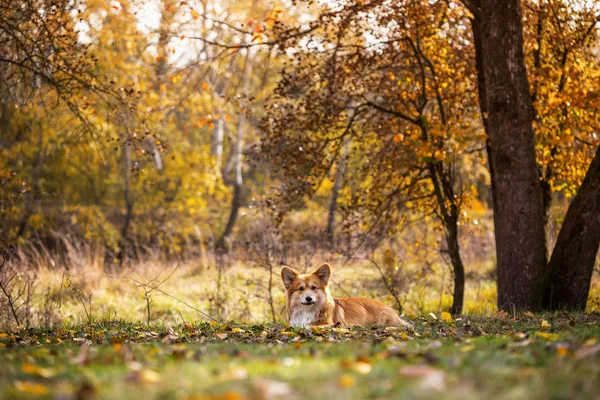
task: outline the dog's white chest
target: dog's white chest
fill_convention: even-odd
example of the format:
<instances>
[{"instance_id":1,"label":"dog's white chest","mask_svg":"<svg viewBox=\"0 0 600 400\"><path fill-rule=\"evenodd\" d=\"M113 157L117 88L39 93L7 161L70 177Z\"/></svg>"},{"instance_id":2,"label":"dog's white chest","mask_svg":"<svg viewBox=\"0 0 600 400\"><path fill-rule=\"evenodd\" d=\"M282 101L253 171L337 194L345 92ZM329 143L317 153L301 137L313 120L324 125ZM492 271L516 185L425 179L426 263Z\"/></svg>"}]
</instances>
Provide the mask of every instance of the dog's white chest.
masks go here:
<instances>
[{"instance_id":1,"label":"dog's white chest","mask_svg":"<svg viewBox=\"0 0 600 400\"><path fill-rule=\"evenodd\" d=\"M306 310L300 309L295 309L290 314L290 322L289 320L290 325L293 325L305 327L309 327L312 323L316 321L319 313L319 309L310 309Z\"/></svg>"}]
</instances>

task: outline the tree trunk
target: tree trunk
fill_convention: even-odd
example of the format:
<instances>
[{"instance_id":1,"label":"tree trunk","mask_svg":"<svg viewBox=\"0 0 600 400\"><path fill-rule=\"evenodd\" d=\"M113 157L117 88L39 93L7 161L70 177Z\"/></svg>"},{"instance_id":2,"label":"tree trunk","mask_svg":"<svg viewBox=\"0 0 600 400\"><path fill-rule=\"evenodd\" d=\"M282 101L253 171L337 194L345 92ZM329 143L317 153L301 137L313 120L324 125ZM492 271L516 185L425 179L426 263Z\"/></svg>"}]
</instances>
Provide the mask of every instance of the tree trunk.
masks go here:
<instances>
[{"instance_id":1,"label":"tree trunk","mask_svg":"<svg viewBox=\"0 0 600 400\"><path fill-rule=\"evenodd\" d=\"M458 238L458 224L460 209L456 201L452 180L448 178L448 174L440 164L429 163L430 178L432 183L435 197L438 203L439 211L444 228L447 246L453 270L454 279L453 302L451 309L452 314L461 314L463 309L465 283L464 266L460 253L460 248Z\"/></svg>"},{"instance_id":2,"label":"tree trunk","mask_svg":"<svg viewBox=\"0 0 600 400\"><path fill-rule=\"evenodd\" d=\"M217 247L221 249L225 249L225 243L231 234L237 219L238 213L242 200L242 192L243 176L242 172L243 162L243 146L246 114L245 106L240 110L240 114L237 129L237 135L235 151L235 169L234 192L232 202L230 216L225 231L217 243ZM248 54L244 70L243 85L244 85L243 92L247 97L252 68L252 60L250 54Z\"/></svg>"},{"instance_id":3,"label":"tree trunk","mask_svg":"<svg viewBox=\"0 0 600 400\"><path fill-rule=\"evenodd\" d=\"M483 76L479 81L484 83L482 98L487 113L484 117L490 148L490 168L492 172L497 263L498 308L508 310L517 309L536 310L541 308L544 277L546 262L546 245L544 225L544 209L541 186L537 170L532 123L534 115L524 58L523 47L521 6L519 0L482 0L478 2L467 2L475 17L473 30L479 53L478 74Z\"/></svg>"},{"instance_id":4,"label":"tree trunk","mask_svg":"<svg viewBox=\"0 0 600 400\"><path fill-rule=\"evenodd\" d=\"M17 238L24 236L27 230L29 218L36 212L35 206L40 194L39 182L42 168L45 160L45 146L43 140L43 129L40 123L37 124L38 134L38 150L33 161L31 176L31 189L26 193L24 205L24 213L21 220L17 234Z\"/></svg>"},{"instance_id":5,"label":"tree trunk","mask_svg":"<svg viewBox=\"0 0 600 400\"><path fill-rule=\"evenodd\" d=\"M570 205L558 236L557 241L548 266L548 277L544 295L544 308L555 310L563 309L573 311L584 311L588 296L594 267L600 244L600 149L596 149L596 154L576 195Z\"/></svg>"},{"instance_id":6,"label":"tree trunk","mask_svg":"<svg viewBox=\"0 0 600 400\"><path fill-rule=\"evenodd\" d=\"M211 154L215 157L216 167L217 171L221 171L222 165L223 144L224 132L224 118L221 110L218 110L219 116L214 128L213 133L211 144Z\"/></svg>"},{"instance_id":7,"label":"tree trunk","mask_svg":"<svg viewBox=\"0 0 600 400\"><path fill-rule=\"evenodd\" d=\"M122 266L125 256L125 248L127 244L128 234L129 227L133 216L133 200L131 196L131 168L130 143L126 142L123 147L124 165L125 174L124 177L124 198L126 209L121 230L121 238L120 238L118 255L119 265Z\"/></svg>"},{"instance_id":8,"label":"tree trunk","mask_svg":"<svg viewBox=\"0 0 600 400\"><path fill-rule=\"evenodd\" d=\"M333 248L335 244L335 219L337 208L337 202L342 185L346 168L347 160L350 148L350 140L346 137L343 141L339 164L336 172L332 194L327 221L326 234L327 240L331 248Z\"/></svg>"},{"instance_id":9,"label":"tree trunk","mask_svg":"<svg viewBox=\"0 0 600 400\"><path fill-rule=\"evenodd\" d=\"M454 280L453 303L451 309L451 314L462 314L463 308L465 284L465 276L464 265L461 258L458 237L458 227L455 220L454 224L447 227L448 232L446 237L447 239L448 251L453 268Z\"/></svg>"}]
</instances>

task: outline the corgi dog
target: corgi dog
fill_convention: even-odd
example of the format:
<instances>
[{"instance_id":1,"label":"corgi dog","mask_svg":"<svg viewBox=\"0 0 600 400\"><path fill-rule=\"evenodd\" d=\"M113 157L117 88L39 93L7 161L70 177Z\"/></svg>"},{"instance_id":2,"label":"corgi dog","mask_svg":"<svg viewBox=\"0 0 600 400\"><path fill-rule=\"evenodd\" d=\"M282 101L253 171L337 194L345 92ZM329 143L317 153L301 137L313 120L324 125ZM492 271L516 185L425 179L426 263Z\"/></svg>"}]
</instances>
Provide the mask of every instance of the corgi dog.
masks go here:
<instances>
[{"instance_id":1,"label":"corgi dog","mask_svg":"<svg viewBox=\"0 0 600 400\"><path fill-rule=\"evenodd\" d=\"M393 326L412 329L412 325L408 322L401 319L391 307L375 300L355 297L334 299L331 294L328 285L331 272L328 264L324 264L317 270L310 274L298 274L288 267L282 267L281 275L286 291L286 303L289 321L290 325L294 325L306 327L313 325L328 325Z\"/></svg>"}]
</instances>

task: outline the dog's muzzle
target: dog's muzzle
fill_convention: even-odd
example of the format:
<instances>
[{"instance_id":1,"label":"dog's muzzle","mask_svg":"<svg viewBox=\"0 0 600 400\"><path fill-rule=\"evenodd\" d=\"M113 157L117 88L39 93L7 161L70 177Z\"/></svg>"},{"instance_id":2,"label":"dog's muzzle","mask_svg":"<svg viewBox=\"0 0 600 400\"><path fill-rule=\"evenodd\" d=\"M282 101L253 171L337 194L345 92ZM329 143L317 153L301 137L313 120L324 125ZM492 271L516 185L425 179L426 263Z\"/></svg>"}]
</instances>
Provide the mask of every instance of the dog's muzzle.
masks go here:
<instances>
[{"instance_id":1,"label":"dog's muzzle","mask_svg":"<svg viewBox=\"0 0 600 400\"><path fill-rule=\"evenodd\" d=\"M311 305L316 303L315 299L309 296L307 296L301 304L306 305Z\"/></svg>"}]
</instances>

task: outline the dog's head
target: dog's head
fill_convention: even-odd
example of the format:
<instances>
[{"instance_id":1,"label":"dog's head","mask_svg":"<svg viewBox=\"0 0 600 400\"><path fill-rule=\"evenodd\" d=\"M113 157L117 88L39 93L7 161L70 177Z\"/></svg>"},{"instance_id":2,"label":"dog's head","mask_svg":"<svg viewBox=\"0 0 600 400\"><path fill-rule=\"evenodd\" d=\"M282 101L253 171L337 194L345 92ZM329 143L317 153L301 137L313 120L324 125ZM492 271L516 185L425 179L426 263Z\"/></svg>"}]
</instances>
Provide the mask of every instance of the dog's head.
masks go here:
<instances>
[{"instance_id":1,"label":"dog's head","mask_svg":"<svg viewBox=\"0 0 600 400\"><path fill-rule=\"evenodd\" d=\"M281 271L281 276L287 292L288 302L289 306L298 307L305 307L310 308L315 307L320 308L327 301L328 293L328 283L330 275L330 268L328 264L324 264L317 270L310 274L299 274L287 267L283 267Z\"/></svg>"}]
</instances>

